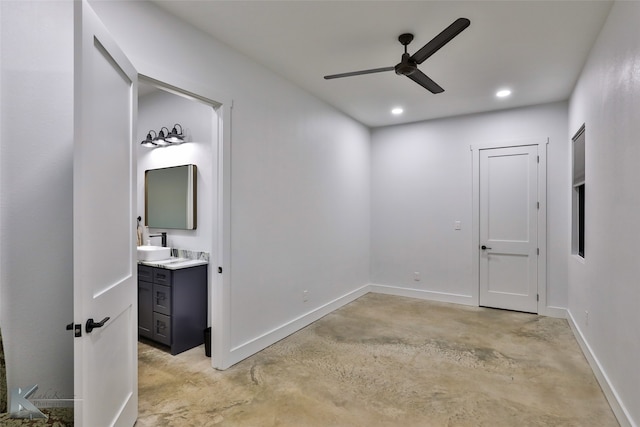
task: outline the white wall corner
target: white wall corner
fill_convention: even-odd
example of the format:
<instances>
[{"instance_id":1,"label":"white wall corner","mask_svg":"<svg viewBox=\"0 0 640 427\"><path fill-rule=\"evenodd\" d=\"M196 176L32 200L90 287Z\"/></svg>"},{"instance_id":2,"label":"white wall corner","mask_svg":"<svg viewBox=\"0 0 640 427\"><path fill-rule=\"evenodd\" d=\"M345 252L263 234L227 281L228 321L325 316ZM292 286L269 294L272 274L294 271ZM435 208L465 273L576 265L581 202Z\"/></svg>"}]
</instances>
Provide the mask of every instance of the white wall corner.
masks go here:
<instances>
[{"instance_id":1,"label":"white wall corner","mask_svg":"<svg viewBox=\"0 0 640 427\"><path fill-rule=\"evenodd\" d=\"M585 338L577 324L574 317L569 309L567 309L567 320L578 343L594 374L615 416L622 427L639 427L632 419L630 414L620 399L618 394L612 385L607 375Z\"/></svg>"},{"instance_id":2,"label":"white wall corner","mask_svg":"<svg viewBox=\"0 0 640 427\"><path fill-rule=\"evenodd\" d=\"M424 300L458 304L472 306L478 306L472 295L464 295L449 293L424 290L405 287L383 285L377 284L370 284L370 292L390 295L407 297L420 299Z\"/></svg>"}]
</instances>

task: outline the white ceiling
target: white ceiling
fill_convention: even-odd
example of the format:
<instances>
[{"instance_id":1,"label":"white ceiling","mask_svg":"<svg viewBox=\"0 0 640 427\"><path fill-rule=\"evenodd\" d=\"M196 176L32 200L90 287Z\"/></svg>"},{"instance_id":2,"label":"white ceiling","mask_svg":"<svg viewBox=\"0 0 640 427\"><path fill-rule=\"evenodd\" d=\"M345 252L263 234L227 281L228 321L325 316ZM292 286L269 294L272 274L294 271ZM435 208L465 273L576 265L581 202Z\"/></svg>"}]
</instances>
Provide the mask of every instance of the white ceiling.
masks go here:
<instances>
[{"instance_id":1,"label":"white ceiling","mask_svg":"<svg viewBox=\"0 0 640 427\"><path fill-rule=\"evenodd\" d=\"M227 1L155 0L157 5L260 63L364 124L373 127L564 100L568 99L578 75L611 7L611 1L348 1ZM323 79L324 75L396 65L404 49L396 39L401 33L408 32L416 35L408 51L413 53L459 17L471 19L471 26L418 67L444 88L444 93L434 95L407 78L390 72L330 80ZM497 99L494 92L503 87L509 87L514 93L507 99ZM400 116L391 116L390 109L399 105L406 111Z\"/></svg>"}]
</instances>

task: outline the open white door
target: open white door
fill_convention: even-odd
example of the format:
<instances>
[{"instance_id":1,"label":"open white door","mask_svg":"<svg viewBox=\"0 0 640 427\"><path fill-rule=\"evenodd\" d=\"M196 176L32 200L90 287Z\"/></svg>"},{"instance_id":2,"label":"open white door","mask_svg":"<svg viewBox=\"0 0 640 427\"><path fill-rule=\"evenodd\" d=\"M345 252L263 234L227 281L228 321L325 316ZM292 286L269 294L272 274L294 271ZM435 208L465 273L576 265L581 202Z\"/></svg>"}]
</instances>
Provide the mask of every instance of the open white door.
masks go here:
<instances>
[{"instance_id":1,"label":"open white door","mask_svg":"<svg viewBox=\"0 0 640 427\"><path fill-rule=\"evenodd\" d=\"M137 387L137 273L135 261L135 162L134 125L137 112L137 72L113 41L100 21L85 0L75 2L74 161L74 312L75 327L74 354L75 421L77 426L133 426L137 417L138 392ZM106 320L102 326L92 330L87 326L90 318L96 323Z\"/></svg>"},{"instance_id":2,"label":"open white door","mask_svg":"<svg viewBox=\"0 0 640 427\"><path fill-rule=\"evenodd\" d=\"M490 307L537 313L538 309L538 160L538 145L529 145L505 148L484 149L480 150L479 214L480 230L480 290L479 297L480 305Z\"/></svg>"}]
</instances>

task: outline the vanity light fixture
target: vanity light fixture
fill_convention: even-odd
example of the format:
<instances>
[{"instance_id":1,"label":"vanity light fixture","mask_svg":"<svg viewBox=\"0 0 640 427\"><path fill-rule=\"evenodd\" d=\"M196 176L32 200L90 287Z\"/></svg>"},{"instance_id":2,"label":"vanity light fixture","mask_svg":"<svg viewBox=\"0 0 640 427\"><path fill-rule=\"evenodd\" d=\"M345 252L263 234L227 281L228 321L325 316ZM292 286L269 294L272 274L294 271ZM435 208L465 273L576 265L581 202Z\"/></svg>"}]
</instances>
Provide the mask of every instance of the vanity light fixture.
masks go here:
<instances>
[{"instance_id":1,"label":"vanity light fixture","mask_svg":"<svg viewBox=\"0 0 640 427\"><path fill-rule=\"evenodd\" d=\"M144 139L141 143L142 146L150 148L154 148L158 146L154 141L157 136L157 135L156 131L150 130L147 135L145 141ZM154 136L153 138L151 134L153 131Z\"/></svg>"},{"instance_id":2,"label":"vanity light fixture","mask_svg":"<svg viewBox=\"0 0 640 427\"><path fill-rule=\"evenodd\" d=\"M165 139L165 141L170 143L174 145L182 144L184 141L185 143L182 126L180 124L176 123ZM180 132L178 132L176 127L180 127Z\"/></svg>"},{"instance_id":3,"label":"vanity light fixture","mask_svg":"<svg viewBox=\"0 0 640 427\"><path fill-rule=\"evenodd\" d=\"M171 131L166 127L163 126L157 133L153 130L149 131L145 139L141 143L142 146L150 148L167 147L165 146L179 145L185 142L186 139L181 125L176 122Z\"/></svg>"}]
</instances>

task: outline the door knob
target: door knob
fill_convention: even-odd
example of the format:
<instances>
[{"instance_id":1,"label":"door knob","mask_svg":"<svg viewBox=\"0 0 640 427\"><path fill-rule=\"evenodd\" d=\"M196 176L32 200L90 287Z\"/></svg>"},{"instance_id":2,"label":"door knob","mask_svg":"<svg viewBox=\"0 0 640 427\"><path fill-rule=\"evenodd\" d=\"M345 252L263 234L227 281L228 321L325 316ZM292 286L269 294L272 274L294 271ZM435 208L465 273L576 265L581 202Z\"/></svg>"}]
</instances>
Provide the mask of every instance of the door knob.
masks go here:
<instances>
[{"instance_id":1,"label":"door knob","mask_svg":"<svg viewBox=\"0 0 640 427\"><path fill-rule=\"evenodd\" d=\"M106 317L99 322L98 323L94 322L93 318L89 318L86 323L85 328L87 333L91 333L92 332L94 328L99 328L103 326L110 318L111 317Z\"/></svg>"},{"instance_id":2,"label":"door knob","mask_svg":"<svg viewBox=\"0 0 640 427\"><path fill-rule=\"evenodd\" d=\"M481 248L482 250L493 249L490 247L488 247L484 245L482 245Z\"/></svg>"}]
</instances>

